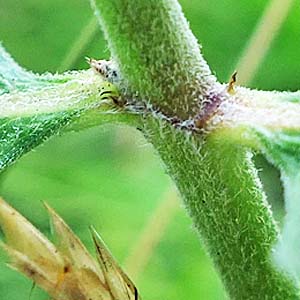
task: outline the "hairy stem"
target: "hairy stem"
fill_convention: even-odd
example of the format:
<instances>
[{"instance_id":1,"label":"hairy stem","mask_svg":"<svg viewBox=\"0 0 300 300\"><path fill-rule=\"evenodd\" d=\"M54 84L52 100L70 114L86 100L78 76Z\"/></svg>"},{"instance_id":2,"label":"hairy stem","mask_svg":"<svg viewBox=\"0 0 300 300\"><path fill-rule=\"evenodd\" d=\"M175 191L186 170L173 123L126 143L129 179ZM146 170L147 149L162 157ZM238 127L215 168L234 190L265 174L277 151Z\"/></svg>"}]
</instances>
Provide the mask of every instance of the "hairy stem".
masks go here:
<instances>
[{"instance_id":1,"label":"hairy stem","mask_svg":"<svg viewBox=\"0 0 300 300\"><path fill-rule=\"evenodd\" d=\"M139 101L145 101L156 109L145 117L144 130L146 138L153 144L182 195L187 208L221 276L229 294L232 299L299 299L298 289L290 277L276 268L271 255L272 249L278 238L277 228L251 160L251 154L246 146L240 146L250 138L250 143L255 144L255 138L243 134L253 125L271 128L285 128L298 127L299 121L294 124L290 119L297 120L292 113L298 109L298 94L285 94L258 92L234 87L229 96L226 85L219 84L211 73L201 54L196 40L192 34L176 0L141 1L125 0L93 0L92 3L109 43L110 49L120 71L121 87L125 87L127 94L138 97ZM208 132L204 135L197 135L189 131L179 130L164 118L157 111L162 112L167 116L184 120L193 119L201 128L204 120ZM286 107L293 118L274 119L272 113L278 109L282 112L287 112ZM227 135L221 127L229 127L232 131ZM272 103L267 99L275 99Z\"/></svg>"},{"instance_id":2,"label":"hairy stem","mask_svg":"<svg viewBox=\"0 0 300 300\"><path fill-rule=\"evenodd\" d=\"M231 299L256 299L298 299L298 291L289 277L277 270L272 261L271 252L273 246L277 239L278 232L269 207L261 188L260 183L249 153L246 148L225 140L223 135L217 133L202 141L163 124L152 120L146 126L145 130L147 139L155 146L167 169L180 191L187 209L209 252L223 280ZM158 129L161 134L154 134Z\"/></svg>"},{"instance_id":3,"label":"hairy stem","mask_svg":"<svg viewBox=\"0 0 300 300\"><path fill-rule=\"evenodd\" d=\"M275 266L270 255L278 237L277 229L251 160L251 154L244 144L248 142L259 145L253 134L246 137L243 133L249 133L254 126L274 130L299 130L299 93L275 93L259 92L233 87L230 96L226 86L219 84L203 58L196 40L191 32L176 0L91 0L106 35L113 56L121 75L115 76L125 102L114 109L119 110L130 109L131 114L100 120L117 121L137 126L144 132L147 139L153 144L182 195L185 204L215 264L232 299L275 299L282 300L299 299L299 292L291 278ZM78 73L74 78L64 78L36 76L19 68L5 52L0 50L0 81L2 108L2 147L0 155L0 168L5 167L17 158L75 120L74 125L82 127L99 124L99 116L102 111L115 115L112 105L105 106L105 93L112 93L105 86L103 70L98 68L103 78L89 72ZM199 121L206 122L206 135L196 133L183 126L185 120ZM181 129L176 128L175 124L174 119L179 119ZM118 106L118 99L112 98L113 103ZM227 135L224 127L230 128ZM290 191L296 184L292 182ZM295 136L289 135L293 142Z\"/></svg>"},{"instance_id":4,"label":"hairy stem","mask_svg":"<svg viewBox=\"0 0 300 300\"><path fill-rule=\"evenodd\" d=\"M60 75L53 75L49 74L39 75L26 71L16 64L7 52L0 46L0 141L0 172L17 159L33 148L37 146L53 135L57 134L68 128L68 130L75 130L97 125L106 122L116 122L137 125L139 119L136 114L125 113L125 109L115 106L112 100L108 102L107 94L116 93L115 88L112 84L105 81L103 77L91 70L78 72L70 72Z\"/></svg>"},{"instance_id":5,"label":"hairy stem","mask_svg":"<svg viewBox=\"0 0 300 300\"><path fill-rule=\"evenodd\" d=\"M141 0L91 0L107 39L113 58L117 63L122 76L126 81L131 91L138 92L138 97L147 101L167 115L185 120L196 116L200 111L205 101L209 100L216 84L216 80L202 56L196 39L189 28L187 21L184 17L180 6L176 0L151 0L147 1Z\"/></svg>"}]
</instances>

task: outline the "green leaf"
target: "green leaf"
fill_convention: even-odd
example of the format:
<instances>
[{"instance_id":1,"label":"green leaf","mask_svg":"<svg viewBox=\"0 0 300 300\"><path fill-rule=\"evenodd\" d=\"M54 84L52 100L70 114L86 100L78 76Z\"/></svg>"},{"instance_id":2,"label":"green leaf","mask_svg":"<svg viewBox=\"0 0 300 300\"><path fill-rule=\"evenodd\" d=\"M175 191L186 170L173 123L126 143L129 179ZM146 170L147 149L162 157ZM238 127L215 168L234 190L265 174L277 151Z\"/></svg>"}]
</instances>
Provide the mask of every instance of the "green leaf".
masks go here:
<instances>
[{"instance_id":1,"label":"green leaf","mask_svg":"<svg viewBox=\"0 0 300 300\"><path fill-rule=\"evenodd\" d=\"M300 276L300 263L299 259L300 243L300 157L300 135L298 130L271 130L256 128L255 133L261 144L261 148L267 157L281 172L281 177L284 187L284 192L286 215L281 234L281 238L275 246L274 257L279 266L285 271L289 273L299 282Z\"/></svg>"},{"instance_id":2,"label":"green leaf","mask_svg":"<svg viewBox=\"0 0 300 300\"><path fill-rule=\"evenodd\" d=\"M36 88L40 88L49 84L66 80L63 76L54 76L50 73L42 76L36 75L21 68L12 58L9 53L6 52L4 48L0 42L0 95L6 93L12 92L16 90L23 90L23 91Z\"/></svg>"},{"instance_id":3,"label":"green leaf","mask_svg":"<svg viewBox=\"0 0 300 300\"><path fill-rule=\"evenodd\" d=\"M63 112L59 112L47 114L41 114L28 117L6 118L0 119L0 171L27 152L40 144L49 137L59 132L60 129L67 125L80 115L80 111L73 110L75 111Z\"/></svg>"},{"instance_id":4,"label":"green leaf","mask_svg":"<svg viewBox=\"0 0 300 300\"><path fill-rule=\"evenodd\" d=\"M100 92L107 84L100 75L96 74L91 70L78 72L71 72L60 75L56 74L36 75L23 69L15 63L8 53L0 46L0 143L0 171L2 170L24 154L40 144L50 137L61 132L71 124L76 125L71 128L78 130L81 128L98 125L104 121L119 122L127 122L134 120L122 110L118 109L101 97Z\"/></svg>"}]
</instances>

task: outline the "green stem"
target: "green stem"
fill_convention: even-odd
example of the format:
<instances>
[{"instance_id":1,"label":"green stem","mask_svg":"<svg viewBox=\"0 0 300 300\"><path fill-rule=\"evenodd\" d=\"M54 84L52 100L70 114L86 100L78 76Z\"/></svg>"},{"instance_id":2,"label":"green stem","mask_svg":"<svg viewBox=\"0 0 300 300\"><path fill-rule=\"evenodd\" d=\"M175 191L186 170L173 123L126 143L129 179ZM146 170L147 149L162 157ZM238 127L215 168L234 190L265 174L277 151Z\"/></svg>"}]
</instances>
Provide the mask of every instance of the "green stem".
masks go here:
<instances>
[{"instance_id":1,"label":"green stem","mask_svg":"<svg viewBox=\"0 0 300 300\"><path fill-rule=\"evenodd\" d=\"M270 254L278 234L271 212L261 188L259 180L251 159L251 154L246 148L225 140L223 135L216 133L205 140L191 136L159 121L149 121L145 128L147 138L156 148L165 165L168 172L175 182L183 198L187 209L219 272L231 299L241 300L260 299L299 299L298 291L291 278L278 270L273 263Z\"/></svg>"},{"instance_id":2,"label":"green stem","mask_svg":"<svg viewBox=\"0 0 300 300\"><path fill-rule=\"evenodd\" d=\"M291 278L275 266L270 255L278 237L277 229L254 167L251 161L251 154L245 146L240 146L246 138L239 135L239 128L234 129L240 137L231 140L224 135L222 130L216 130L234 120L233 129L237 119L237 126L249 125L247 109L241 111L240 95L248 96L250 102L254 99L247 90L240 89L231 96L226 93L226 86L221 86L212 75L200 52L197 42L190 30L179 5L176 0L91 0L94 8L108 40L111 52L119 68L123 86L137 94L140 101L146 100L159 111L168 116L186 120L201 116L204 121L211 115L215 115L215 132L201 136L187 131L175 129L171 124L159 119L159 114L153 114L145 118L144 131L147 139L153 144L182 195L186 206L221 276L229 294L232 299L275 299L282 300L299 299L299 292ZM274 93L265 93L265 97L273 97ZM224 104L219 107L218 113L214 114L219 104ZM267 125L275 126L269 119ZM237 114L234 109L238 105Z\"/></svg>"},{"instance_id":3,"label":"green stem","mask_svg":"<svg viewBox=\"0 0 300 300\"><path fill-rule=\"evenodd\" d=\"M101 97L101 91L106 88L106 96L109 91L107 83L102 76L95 74L92 70L54 75L48 74L40 76L24 70L14 62L7 52L0 46L0 163L0 171L4 170L10 164L30 150L42 143L53 135L60 133L64 130L76 130L109 122L130 124L134 126L138 125L139 116L130 113L119 107L115 107L113 102L109 103L106 98Z\"/></svg>"},{"instance_id":4,"label":"green stem","mask_svg":"<svg viewBox=\"0 0 300 300\"><path fill-rule=\"evenodd\" d=\"M207 97L208 92L213 92L216 84L216 79L212 74L206 62L201 55L198 43L190 29L179 4L176 0L97 0L91 0L107 39L113 58L118 64L121 75L129 86L130 90L139 92L139 99L149 100L154 106L167 115L185 120L193 117L198 114L201 109L203 102Z\"/></svg>"}]
</instances>

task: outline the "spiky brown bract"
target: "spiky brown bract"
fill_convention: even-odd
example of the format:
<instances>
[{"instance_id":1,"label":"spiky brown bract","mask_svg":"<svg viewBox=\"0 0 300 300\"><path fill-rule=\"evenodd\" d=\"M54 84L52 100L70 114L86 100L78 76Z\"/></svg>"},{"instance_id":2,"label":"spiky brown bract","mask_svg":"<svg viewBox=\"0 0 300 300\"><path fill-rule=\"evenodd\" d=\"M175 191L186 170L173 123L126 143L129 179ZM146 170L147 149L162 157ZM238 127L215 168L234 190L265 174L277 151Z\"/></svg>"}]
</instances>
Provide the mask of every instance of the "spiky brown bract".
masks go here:
<instances>
[{"instance_id":1,"label":"spiky brown bract","mask_svg":"<svg viewBox=\"0 0 300 300\"><path fill-rule=\"evenodd\" d=\"M168 172L175 182L183 198L185 205L221 276L231 299L263 300L268 299L280 300L299 299L299 292L290 278L278 270L271 260L271 249L277 238L278 232L258 178L257 173L251 160L251 154L246 147L235 144L218 132L202 139L174 128L168 124L159 120L149 119L144 128L146 137L155 147L163 161Z\"/></svg>"},{"instance_id":2,"label":"spiky brown bract","mask_svg":"<svg viewBox=\"0 0 300 300\"><path fill-rule=\"evenodd\" d=\"M10 258L10 266L34 281L37 285L46 290L53 300L138 300L138 294L137 289L133 283L122 270L114 259L96 231L91 232L95 243L99 265L95 261L81 242L59 215L51 208L46 203L46 207L52 220L53 227L58 239L57 245L52 244L49 240L28 221L13 208L0 198L0 226L5 235L7 244L0 242L0 246L6 251Z\"/></svg>"},{"instance_id":3,"label":"spiky brown bract","mask_svg":"<svg viewBox=\"0 0 300 300\"><path fill-rule=\"evenodd\" d=\"M103 29L106 35L113 58L117 63L122 77L128 85L131 91L138 91L138 97L147 101L169 116L177 117L183 120L191 118L199 113L205 101L210 101L215 89L216 79L212 74L206 62L201 55L199 46L196 39L190 29L179 4L176 0L151 0L147 1L141 0L134 1L114 0L91 0Z\"/></svg>"}]
</instances>

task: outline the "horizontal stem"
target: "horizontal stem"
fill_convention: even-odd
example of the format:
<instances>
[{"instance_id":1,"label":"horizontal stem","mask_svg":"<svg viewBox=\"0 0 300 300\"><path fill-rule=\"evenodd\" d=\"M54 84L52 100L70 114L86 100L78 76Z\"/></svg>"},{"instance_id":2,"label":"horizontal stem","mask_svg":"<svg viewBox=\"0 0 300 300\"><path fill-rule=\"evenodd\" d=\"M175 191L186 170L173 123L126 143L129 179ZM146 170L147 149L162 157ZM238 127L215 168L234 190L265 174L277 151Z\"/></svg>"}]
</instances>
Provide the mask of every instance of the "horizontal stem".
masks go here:
<instances>
[{"instance_id":1,"label":"horizontal stem","mask_svg":"<svg viewBox=\"0 0 300 300\"><path fill-rule=\"evenodd\" d=\"M37 76L37 80L45 82L43 85L34 85L10 92L4 94L0 96L0 103L1 109L0 114L0 118L7 117L21 117L46 113L60 112L66 110L82 108L86 105L97 102L97 97L99 100L99 88L103 82L103 78L94 74L91 70L85 71L67 73L60 75L49 75L49 74Z\"/></svg>"},{"instance_id":2,"label":"horizontal stem","mask_svg":"<svg viewBox=\"0 0 300 300\"><path fill-rule=\"evenodd\" d=\"M274 130L300 130L300 104L300 92L289 92L263 91L251 90L247 88L237 87L236 86L234 94L229 96L221 103L216 112L210 121L209 128L215 128L221 126L231 128L244 127L248 128L255 127L266 128Z\"/></svg>"}]
</instances>

